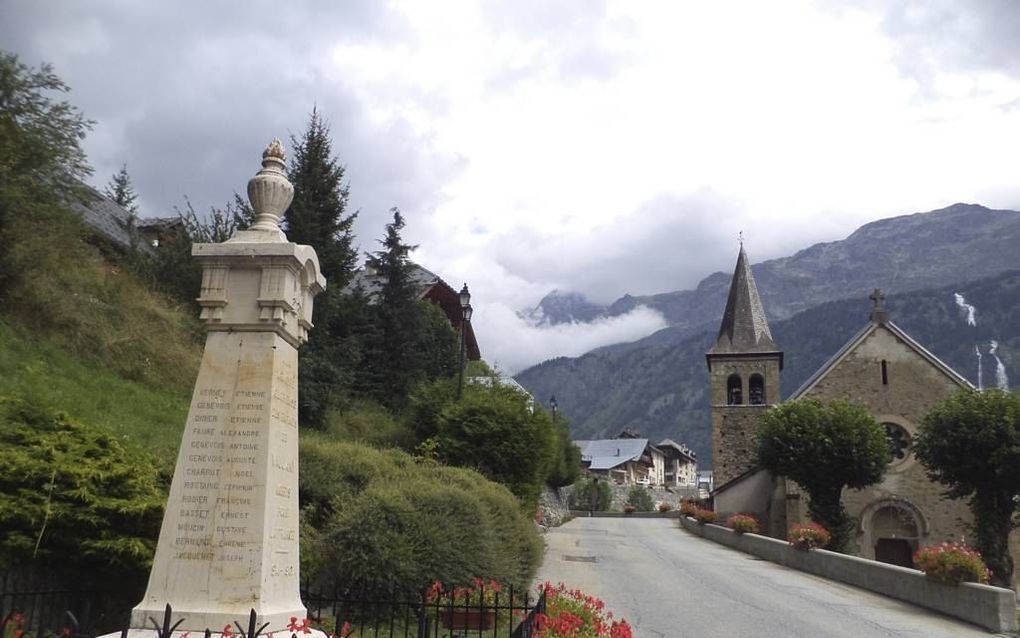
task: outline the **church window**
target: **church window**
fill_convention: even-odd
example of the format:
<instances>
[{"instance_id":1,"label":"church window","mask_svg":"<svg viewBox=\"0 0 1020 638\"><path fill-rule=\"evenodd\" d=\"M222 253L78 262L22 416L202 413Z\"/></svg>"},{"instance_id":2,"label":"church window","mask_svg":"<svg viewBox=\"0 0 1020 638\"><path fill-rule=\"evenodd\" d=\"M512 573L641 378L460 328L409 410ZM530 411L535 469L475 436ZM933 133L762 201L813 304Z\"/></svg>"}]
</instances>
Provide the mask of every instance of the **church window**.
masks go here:
<instances>
[{"instance_id":1,"label":"church window","mask_svg":"<svg viewBox=\"0 0 1020 638\"><path fill-rule=\"evenodd\" d=\"M907 459L910 453L912 445L910 434L900 425L893 423L883 423L886 433L892 455L892 460L889 467L894 467L900 464Z\"/></svg>"},{"instance_id":2,"label":"church window","mask_svg":"<svg viewBox=\"0 0 1020 638\"><path fill-rule=\"evenodd\" d=\"M888 385L888 368L886 360L881 360L881 367L882 385Z\"/></svg>"},{"instance_id":3,"label":"church window","mask_svg":"<svg viewBox=\"0 0 1020 638\"><path fill-rule=\"evenodd\" d=\"M749 379L749 404L754 405L761 405L765 404L765 389L763 376L759 374L752 374Z\"/></svg>"},{"instance_id":4,"label":"church window","mask_svg":"<svg viewBox=\"0 0 1020 638\"><path fill-rule=\"evenodd\" d=\"M732 405L740 405L743 403L742 390L742 381L740 375L736 374L730 374L727 380L727 404Z\"/></svg>"}]
</instances>

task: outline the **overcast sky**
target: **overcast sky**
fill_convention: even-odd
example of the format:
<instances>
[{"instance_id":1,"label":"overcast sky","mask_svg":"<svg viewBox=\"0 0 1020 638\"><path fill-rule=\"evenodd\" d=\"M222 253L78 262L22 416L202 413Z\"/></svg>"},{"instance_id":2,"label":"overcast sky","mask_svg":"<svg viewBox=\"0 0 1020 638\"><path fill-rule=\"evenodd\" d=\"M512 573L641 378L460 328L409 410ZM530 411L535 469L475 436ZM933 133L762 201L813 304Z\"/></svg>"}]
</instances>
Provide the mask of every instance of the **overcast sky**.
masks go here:
<instances>
[{"instance_id":1,"label":"overcast sky","mask_svg":"<svg viewBox=\"0 0 1020 638\"><path fill-rule=\"evenodd\" d=\"M662 319L648 310L592 326L533 327L516 317L552 289L581 291L596 301L688 288L713 271L731 269L741 230L753 262L783 256L817 241L839 240L865 221L965 202L1020 209L1020 4L1011 0L662 2L514 0L503 2L138 2L134 0L0 1L0 44L34 66L47 61L72 88L71 100L97 125L85 144L99 187L126 161L145 216L167 216L188 197L199 211L225 204L259 167L260 152L271 138L301 133L315 104L332 126L334 150L346 167L362 250L373 250L393 205L407 217L406 238L421 245L414 258L456 287L467 281L474 295L475 326L485 358L512 372L552 356L577 354L610 342L638 338L662 326Z\"/></svg>"}]
</instances>

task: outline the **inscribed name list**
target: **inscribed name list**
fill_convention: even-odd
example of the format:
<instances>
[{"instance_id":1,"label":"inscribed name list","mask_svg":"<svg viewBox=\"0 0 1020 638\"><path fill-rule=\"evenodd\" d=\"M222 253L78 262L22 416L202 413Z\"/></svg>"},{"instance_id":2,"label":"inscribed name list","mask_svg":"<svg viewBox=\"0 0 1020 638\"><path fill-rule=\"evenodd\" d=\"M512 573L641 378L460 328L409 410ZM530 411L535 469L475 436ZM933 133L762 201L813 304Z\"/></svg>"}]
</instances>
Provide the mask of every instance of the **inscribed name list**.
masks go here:
<instances>
[{"instance_id":1,"label":"inscribed name list","mask_svg":"<svg viewBox=\"0 0 1020 638\"><path fill-rule=\"evenodd\" d=\"M210 599L227 606L274 598L274 592L296 591L298 546L297 503L297 351L274 333L221 333L210 333L184 434L146 602L157 603L160 595L177 601L173 606L209 605ZM160 571L166 571L165 592L155 578Z\"/></svg>"}]
</instances>

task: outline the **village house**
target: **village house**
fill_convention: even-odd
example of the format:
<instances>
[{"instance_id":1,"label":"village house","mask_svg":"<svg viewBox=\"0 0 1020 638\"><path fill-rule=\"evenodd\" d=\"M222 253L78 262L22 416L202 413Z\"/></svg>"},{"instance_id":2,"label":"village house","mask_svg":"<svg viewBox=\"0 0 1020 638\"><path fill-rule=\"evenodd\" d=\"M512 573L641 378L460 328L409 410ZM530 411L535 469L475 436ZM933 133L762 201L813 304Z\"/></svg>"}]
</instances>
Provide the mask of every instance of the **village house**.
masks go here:
<instances>
[{"instance_id":1,"label":"village house","mask_svg":"<svg viewBox=\"0 0 1020 638\"><path fill-rule=\"evenodd\" d=\"M665 455L645 438L617 438L615 439L587 440L573 441L581 451L582 464L588 473L608 479L617 484L663 485L665 472Z\"/></svg>"},{"instance_id":2,"label":"village house","mask_svg":"<svg viewBox=\"0 0 1020 638\"><path fill-rule=\"evenodd\" d=\"M474 361L481 359L480 349L471 322L464 320L458 292L438 276L417 264L409 263L411 270L409 277L411 284L416 290L418 300L427 300L439 306L447 317L451 325L458 333L464 328L465 358ZM380 294L385 284L385 277L367 264L363 269L356 272L345 291L351 293L358 289L372 301Z\"/></svg>"},{"instance_id":3,"label":"village house","mask_svg":"<svg viewBox=\"0 0 1020 638\"><path fill-rule=\"evenodd\" d=\"M664 455L664 485L668 487L697 487L698 481L697 454L685 445L676 442L670 439L664 439L654 446Z\"/></svg>"}]
</instances>

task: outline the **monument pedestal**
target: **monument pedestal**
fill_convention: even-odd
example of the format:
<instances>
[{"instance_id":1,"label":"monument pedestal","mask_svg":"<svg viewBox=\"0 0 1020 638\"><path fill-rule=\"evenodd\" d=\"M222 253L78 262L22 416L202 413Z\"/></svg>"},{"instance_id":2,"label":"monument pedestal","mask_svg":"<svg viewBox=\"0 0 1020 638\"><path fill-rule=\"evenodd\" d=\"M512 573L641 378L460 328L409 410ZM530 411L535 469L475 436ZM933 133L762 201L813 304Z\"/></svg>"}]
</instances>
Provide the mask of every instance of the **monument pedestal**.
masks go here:
<instances>
[{"instance_id":1,"label":"monument pedestal","mask_svg":"<svg viewBox=\"0 0 1020 638\"><path fill-rule=\"evenodd\" d=\"M249 195L258 218L251 230L240 232L223 244L195 244L193 254L202 265L201 316L209 331L177 462L147 590L131 617L132 634L154 630L150 618L162 623L166 604L171 604L173 622L184 619L177 632L221 631L236 622L246 629L251 609L256 611L259 625L270 623L265 631L286 631L292 617L306 618L299 594L298 426L297 418L298 349L311 327L312 299L325 285L314 250L288 242L276 223L294 194L283 173L283 152L277 141L263 153L263 169L249 184Z\"/></svg>"}]
</instances>

